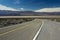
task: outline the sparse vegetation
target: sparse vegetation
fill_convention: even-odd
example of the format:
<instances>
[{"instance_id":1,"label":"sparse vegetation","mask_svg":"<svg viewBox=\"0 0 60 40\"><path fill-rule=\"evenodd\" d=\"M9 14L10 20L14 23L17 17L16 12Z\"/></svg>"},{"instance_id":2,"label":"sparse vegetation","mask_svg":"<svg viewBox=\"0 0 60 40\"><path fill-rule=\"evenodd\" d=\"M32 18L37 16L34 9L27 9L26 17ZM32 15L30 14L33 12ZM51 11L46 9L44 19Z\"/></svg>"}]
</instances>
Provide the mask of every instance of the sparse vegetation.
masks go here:
<instances>
[{"instance_id":1,"label":"sparse vegetation","mask_svg":"<svg viewBox=\"0 0 60 40\"><path fill-rule=\"evenodd\" d=\"M7 26L12 25L18 24L26 22L34 20L32 19L34 18L29 18L25 19L24 17L24 19L22 18L20 19L0 19L0 28L3 27Z\"/></svg>"},{"instance_id":2,"label":"sparse vegetation","mask_svg":"<svg viewBox=\"0 0 60 40\"><path fill-rule=\"evenodd\" d=\"M50 19L53 21L60 22L60 19Z\"/></svg>"},{"instance_id":3,"label":"sparse vegetation","mask_svg":"<svg viewBox=\"0 0 60 40\"><path fill-rule=\"evenodd\" d=\"M57 22L60 22L60 19L56 19Z\"/></svg>"}]
</instances>

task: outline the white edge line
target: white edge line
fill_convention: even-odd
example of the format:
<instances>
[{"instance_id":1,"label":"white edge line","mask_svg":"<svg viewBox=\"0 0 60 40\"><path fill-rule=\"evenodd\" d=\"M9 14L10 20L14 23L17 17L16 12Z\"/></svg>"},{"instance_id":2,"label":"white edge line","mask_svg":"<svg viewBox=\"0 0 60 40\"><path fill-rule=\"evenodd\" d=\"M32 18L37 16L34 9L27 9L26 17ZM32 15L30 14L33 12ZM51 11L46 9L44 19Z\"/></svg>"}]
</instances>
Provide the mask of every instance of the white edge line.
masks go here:
<instances>
[{"instance_id":1,"label":"white edge line","mask_svg":"<svg viewBox=\"0 0 60 40\"><path fill-rule=\"evenodd\" d=\"M38 36L43 26L44 22L42 20L42 25L41 26L34 37L33 40L37 40L36 39Z\"/></svg>"}]
</instances>

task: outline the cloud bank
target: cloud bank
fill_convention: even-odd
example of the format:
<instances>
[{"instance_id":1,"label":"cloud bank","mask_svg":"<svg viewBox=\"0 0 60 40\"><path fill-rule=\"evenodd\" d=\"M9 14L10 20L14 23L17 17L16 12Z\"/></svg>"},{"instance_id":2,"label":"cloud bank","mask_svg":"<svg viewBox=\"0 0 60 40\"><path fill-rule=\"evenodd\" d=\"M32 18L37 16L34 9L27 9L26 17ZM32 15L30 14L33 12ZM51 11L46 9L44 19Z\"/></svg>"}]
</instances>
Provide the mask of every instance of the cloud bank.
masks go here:
<instances>
[{"instance_id":1,"label":"cloud bank","mask_svg":"<svg viewBox=\"0 0 60 40\"><path fill-rule=\"evenodd\" d=\"M18 11L16 9L9 7L5 6L0 4L0 10L7 10L14 11Z\"/></svg>"},{"instance_id":2,"label":"cloud bank","mask_svg":"<svg viewBox=\"0 0 60 40\"><path fill-rule=\"evenodd\" d=\"M37 10L34 11L36 12L60 12L60 7L56 8L58 7L54 8L45 8Z\"/></svg>"}]
</instances>

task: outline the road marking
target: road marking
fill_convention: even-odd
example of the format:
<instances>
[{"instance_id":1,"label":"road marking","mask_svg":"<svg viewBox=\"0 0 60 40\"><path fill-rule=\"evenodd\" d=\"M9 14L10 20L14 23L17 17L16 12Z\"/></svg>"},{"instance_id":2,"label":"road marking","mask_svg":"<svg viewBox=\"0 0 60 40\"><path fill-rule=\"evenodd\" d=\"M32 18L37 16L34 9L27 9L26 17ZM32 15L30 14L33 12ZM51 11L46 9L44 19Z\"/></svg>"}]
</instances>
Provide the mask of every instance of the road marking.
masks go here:
<instances>
[{"instance_id":1,"label":"road marking","mask_svg":"<svg viewBox=\"0 0 60 40\"><path fill-rule=\"evenodd\" d=\"M26 26L18 28L15 29L4 33L0 34L0 36L10 33L17 30L22 29L29 26L30 25L26 25Z\"/></svg>"},{"instance_id":2,"label":"road marking","mask_svg":"<svg viewBox=\"0 0 60 40\"><path fill-rule=\"evenodd\" d=\"M15 29L4 33L0 34L0 36L13 32L17 30L22 29L29 26L30 25L26 25L26 26L18 28Z\"/></svg>"},{"instance_id":3,"label":"road marking","mask_svg":"<svg viewBox=\"0 0 60 40\"><path fill-rule=\"evenodd\" d=\"M34 37L33 40L37 40L36 39L38 36L43 26L44 22L43 21L41 26Z\"/></svg>"}]
</instances>

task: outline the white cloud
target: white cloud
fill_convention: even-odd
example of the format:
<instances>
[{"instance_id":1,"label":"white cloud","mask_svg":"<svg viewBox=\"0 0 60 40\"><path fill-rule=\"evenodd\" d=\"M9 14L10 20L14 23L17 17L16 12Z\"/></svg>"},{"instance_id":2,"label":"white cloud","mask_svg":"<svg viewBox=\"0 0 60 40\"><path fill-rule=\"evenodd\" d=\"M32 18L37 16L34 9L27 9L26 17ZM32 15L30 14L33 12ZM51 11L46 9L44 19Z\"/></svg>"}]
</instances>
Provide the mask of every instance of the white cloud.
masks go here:
<instances>
[{"instance_id":1,"label":"white cloud","mask_svg":"<svg viewBox=\"0 0 60 40\"><path fill-rule=\"evenodd\" d=\"M22 8L18 9L21 11L32 11L32 9Z\"/></svg>"},{"instance_id":2,"label":"white cloud","mask_svg":"<svg viewBox=\"0 0 60 40\"><path fill-rule=\"evenodd\" d=\"M20 11L28 11L28 9L22 8L20 8Z\"/></svg>"},{"instance_id":3,"label":"white cloud","mask_svg":"<svg viewBox=\"0 0 60 40\"><path fill-rule=\"evenodd\" d=\"M20 8L21 11L25 11L25 9L24 8Z\"/></svg>"},{"instance_id":4,"label":"white cloud","mask_svg":"<svg viewBox=\"0 0 60 40\"><path fill-rule=\"evenodd\" d=\"M16 9L9 7L5 6L0 4L0 10L6 10L17 11Z\"/></svg>"},{"instance_id":5,"label":"white cloud","mask_svg":"<svg viewBox=\"0 0 60 40\"><path fill-rule=\"evenodd\" d=\"M34 11L36 12L60 12L60 7L55 7L57 8L45 8L37 10Z\"/></svg>"}]
</instances>

